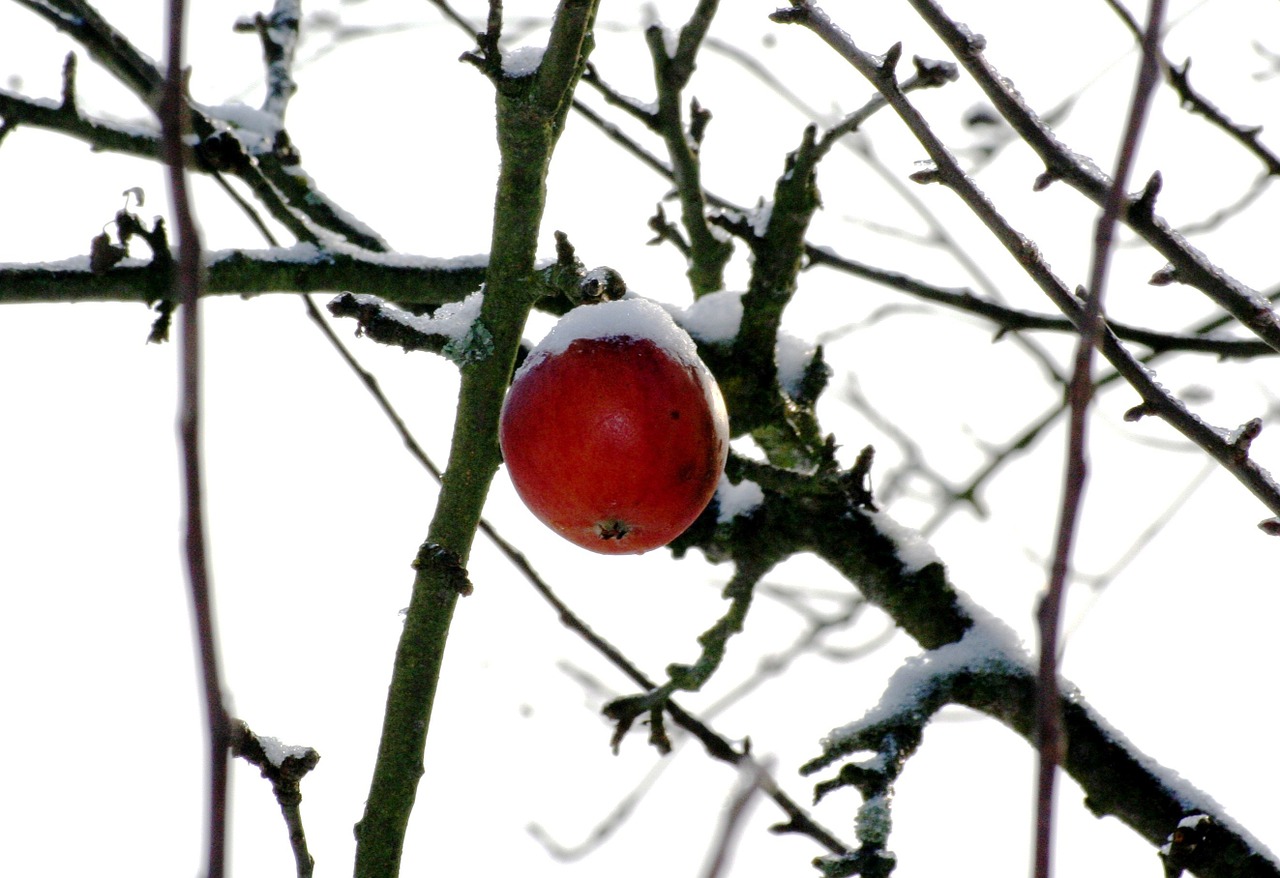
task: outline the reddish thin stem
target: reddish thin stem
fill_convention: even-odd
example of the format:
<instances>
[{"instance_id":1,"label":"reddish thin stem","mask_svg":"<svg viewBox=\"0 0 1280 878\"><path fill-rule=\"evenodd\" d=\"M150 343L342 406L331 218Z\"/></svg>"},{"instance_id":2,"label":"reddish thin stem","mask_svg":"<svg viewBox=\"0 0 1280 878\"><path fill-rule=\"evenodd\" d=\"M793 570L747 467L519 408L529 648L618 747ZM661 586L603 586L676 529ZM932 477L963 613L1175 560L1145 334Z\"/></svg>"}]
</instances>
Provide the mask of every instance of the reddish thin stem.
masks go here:
<instances>
[{"instance_id":1,"label":"reddish thin stem","mask_svg":"<svg viewBox=\"0 0 1280 878\"><path fill-rule=\"evenodd\" d=\"M158 109L178 240L178 255L175 279L177 299L182 304L179 424L185 508L185 556L195 632L199 651L208 738L209 783L207 809L206 878L222 878L225 870L229 725L223 699L211 595L204 522L199 423L200 403L200 346L198 301L202 284L201 244L191 207L185 170L183 136L187 112L182 61L185 20L185 0L171 0L168 7L167 68Z\"/></svg>"},{"instance_id":2,"label":"reddish thin stem","mask_svg":"<svg viewBox=\"0 0 1280 878\"><path fill-rule=\"evenodd\" d=\"M1159 77L1159 42L1164 13L1164 0L1152 0L1141 45L1142 54L1126 127L1111 184L1095 229L1093 254L1083 320L1069 389L1070 423L1064 490L1049 584L1038 611L1041 648L1038 679L1037 718L1039 757L1037 785L1034 878L1049 878L1052 871L1053 798L1058 766L1065 756L1058 682L1061 616L1074 543L1087 480L1087 416L1093 388L1093 357L1103 333L1105 288L1115 228L1126 197L1125 191L1144 127L1152 94Z\"/></svg>"}]
</instances>

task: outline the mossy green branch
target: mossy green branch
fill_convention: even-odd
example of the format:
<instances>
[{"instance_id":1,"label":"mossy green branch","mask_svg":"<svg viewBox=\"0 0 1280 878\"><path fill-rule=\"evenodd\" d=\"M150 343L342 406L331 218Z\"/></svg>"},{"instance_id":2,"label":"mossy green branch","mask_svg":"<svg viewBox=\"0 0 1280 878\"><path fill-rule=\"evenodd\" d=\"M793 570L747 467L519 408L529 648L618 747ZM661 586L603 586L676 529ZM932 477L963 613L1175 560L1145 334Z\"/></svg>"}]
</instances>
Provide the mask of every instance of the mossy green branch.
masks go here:
<instances>
[{"instance_id":1,"label":"mossy green branch","mask_svg":"<svg viewBox=\"0 0 1280 878\"><path fill-rule=\"evenodd\" d=\"M420 780L431 713L449 628L458 597L469 588L465 568L487 492L501 459L496 435L500 409L528 313L541 288L534 273L536 246L545 198L545 182L551 156L591 44L590 34L598 0L561 0L541 67L535 75L516 78L493 72L497 89L497 131L501 160L485 296L479 319L492 337L492 353L464 365L448 467L426 542L418 555L411 599L397 651L375 770L363 818L356 828L357 845L355 874L361 878L390 878L398 873L407 825Z\"/></svg>"},{"instance_id":2,"label":"mossy green branch","mask_svg":"<svg viewBox=\"0 0 1280 878\"><path fill-rule=\"evenodd\" d=\"M710 114L693 104L694 121L686 131L682 111L683 93L695 69L696 55L718 7L718 0L701 0L687 25L681 30L674 55L668 53L664 28L655 24L645 34L654 63L657 92L657 109L651 125L664 139L671 162L671 171L680 199L683 223L689 238L689 267L687 272L695 297L722 289L724 269L732 253L732 244L714 232L705 218L706 198L702 188L698 151L702 134Z\"/></svg>"},{"instance_id":3,"label":"mossy green branch","mask_svg":"<svg viewBox=\"0 0 1280 878\"><path fill-rule=\"evenodd\" d=\"M345 292L374 294L400 304L440 304L460 300L482 285L487 262L481 257L465 260L416 261L380 258L378 254L355 251L306 250L300 247L289 250L233 250L213 254L207 269L209 281L202 295L255 295L273 293ZM85 260L0 266L0 304L130 301L145 303L172 299L170 265L139 264L137 260L95 272Z\"/></svg>"},{"instance_id":4,"label":"mossy green branch","mask_svg":"<svg viewBox=\"0 0 1280 878\"><path fill-rule=\"evenodd\" d=\"M775 187L774 198L764 233L753 241L754 264L748 288L743 298L744 319L736 340L734 353L752 364L751 372L760 376L773 376L773 381L764 382L763 389L769 390L776 381L777 372L774 351L783 314L797 287L797 278L803 263L805 236L814 213L821 206L816 181L817 164L822 155L816 143L816 128L810 125L805 129L800 147L787 156L786 166Z\"/></svg>"}]
</instances>

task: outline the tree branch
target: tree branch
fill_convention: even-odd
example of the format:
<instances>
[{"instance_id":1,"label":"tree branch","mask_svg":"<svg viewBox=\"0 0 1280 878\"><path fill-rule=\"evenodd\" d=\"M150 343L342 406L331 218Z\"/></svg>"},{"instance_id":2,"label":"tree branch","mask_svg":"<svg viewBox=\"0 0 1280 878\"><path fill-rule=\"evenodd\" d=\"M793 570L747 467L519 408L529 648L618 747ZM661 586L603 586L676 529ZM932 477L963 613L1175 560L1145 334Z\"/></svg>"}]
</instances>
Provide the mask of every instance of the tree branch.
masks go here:
<instances>
[{"instance_id":1,"label":"tree branch","mask_svg":"<svg viewBox=\"0 0 1280 878\"><path fill-rule=\"evenodd\" d=\"M1190 58L1186 59L1181 67L1174 64L1162 49L1158 55L1160 70L1168 83L1177 94L1182 108L1192 113L1200 115L1252 153L1264 166L1268 176L1280 176L1280 156L1264 145L1259 136L1262 130L1261 126L1245 126L1232 122L1215 104L1191 87L1189 80ZM1135 18L1116 0L1103 0L1115 12L1141 46L1143 38L1143 30Z\"/></svg>"},{"instance_id":2,"label":"tree branch","mask_svg":"<svg viewBox=\"0 0 1280 878\"><path fill-rule=\"evenodd\" d=\"M232 722L230 747L232 755L243 759L260 770L261 775L271 783L274 795L280 807L288 832L298 878L311 878L314 871L314 859L309 852L300 810L302 798L300 786L302 778L317 766L320 756L314 748L282 745L277 739L257 736L241 719Z\"/></svg>"},{"instance_id":3,"label":"tree branch","mask_svg":"<svg viewBox=\"0 0 1280 878\"><path fill-rule=\"evenodd\" d=\"M259 131L247 132L189 105L192 132L197 138L191 167L209 173L229 172L243 180L276 218L301 240L314 240L316 228L334 234L365 250L382 251L388 249L382 238L330 201L301 170L299 157L282 127L270 137ZM18 0L84 45L89 54L148 106L153 106L162 77L152 62L84 0L50 0L49 4ZM100 134L109 139L103 147L125 152L137 149L148 155L151 149L140 140L148 132L122 130L117 126L77 119L68 110L58 114L32 114L26 106L27 124L45 123L94 144L90 137ZM7 93L11 108L24 100ZM158 143L153 154L159 155Z\"/></svg>"},{"instance_id":4,"label":"tree branch","mask_svg":"<svg viewBox=\"0 0 1280 878\"><path fill-rule=\"evenodd\" d=\"M1085 326L1082 302L1046 264L1035 244L1013 228L966 174L920 113L897 86L892 67L884 63L885 59L867 54L835 26L821 30L820 35L870 81L877 86L932 159L935 167L920 174L920 182L942 182L966 204L1048 297L1080 331ZM1182 402L1165 390L1123 346L1112 332L1103 329L1099 348L1108 361L1142 397L1142 404L1136 415L1156 414L1225 467L1275 515L1280 515L1280 488L1269 473L1236 447L1230 435L1212 427L1188 411ZM793 7L774 13L775 21L807 24L810 18L821 11L802 0L793 0ZM978 38L960 30L937 9L945 24L935 24L935 30L947 30L970 54L967 63L985 63L977 49L968 45ZM1266 300L1254 294L1250 307L1257 313L1275 314ZM1126 200L1129 222L1133 222L1134 200ZM1228 297L1225 305L1241 306L1243 299ZM1273 518L1259 525L1271 532ZM1042 136L1050 136L1046 129L1034 129ZM1096 178L1100 186L1106 178L1098 172ZM1078 157L1068 159L1084 167ZM1209 263L1196 253L1195 259ZM918 5L927 0L911 0ZM1280 342L1280 323L1276 339Z\"/></svg>"},{"instance_id":5,"label":"tree branch","mask_svg":"<svg viewBox=\"0 0 1280 878\"><path fill-rule=\"evenodd\" d=\"M202 295L252 295L276 292L332 292L375 293L390 301L406 305L441 304L460 300L482 286L488 262L487 256L438 259L400 254L388 257L354 248L322 247L304 243L292 247L263 250L243 249L218 251L208 255L207 285L201 290ZM0 263L0 303L106 301L152 302L172 299L170 268L129 258L104 271L93 272L87 255L53 263L15 265Z\"/></svg>"},{"instance_id":6,"label":"tree branch","mask_svg":"<svg viewBox=\"0 0 1280 878\"><path fill-rule=\"evenodd\" d=\"M1040 185L1062 180L1102 207L1111 183L1107 176L1063 145L1014 89L1009 80L993 68L983 54L985 40L961 28L932 0L909 0L916 11L953 52L1009 124L1047 166ZM1280 350L1280 316L1253 290L1226 273L1188 243L1153 211L1153 202L1141 197L1126 196L1121 211L1122 221L1171 262L1175 278L1200 290L1274 349Z\"/></svg>"},{"instance_id":7,"label":"tree branch","mask_svg":"<svg viewBox=\"0 0 1280 878\"><path fill-rule=\"evenodd\" d=\"M461 367L461 384L448 467L419 563L392 674L378 754L364 815L357 825L356 876L384 878L397 872L405 835L416 792L449 625L459 595L465 591L465 568L487 492L500 460L497 438L498 417L529 310L540 289L534 277L536 245L544 205L547 168L570 105L570 95L592 46L591 35L597 0L560 0L543 62L531 76L488 71L496 86L498 140L501 158L485 296L478 317L492 345ZM491 18L498 18L501 4L491 4Z\"/></svg>"},{"instance_id":8,"label":"tree branch","mask_svg":"<svg viewBox=\"0 0 1280 878\"><path fill-rule=\"evenodd\" d=\"M1037 720L1038 768L1034 870L1035 878L1049 878L1052 872L1052 829L1057 769L1065 746L1059 697L1059 642L1061 619L1076 533L1087 480L1087 419L1094 388L1093 356L1105 324L1104 296L1110 263L1114 230L1125 199L1125 190L1136 156L1157 76L1157 58L1164 17L1164 0L1152 0L1143 40L1139 69L1109 191L1096 224L1089 283L1068 397L1070 418L1063 491L1048 587L1038 606L1040 649L1037 694Z\"/></svg>"},{"instance_id":9,"label":"tree branch","mask_svg":"<svg viewBox=\"0 0 1280 878\"><path fill-rule=\"evenodd\" d=\"M179 425L182 459L182 481L185 504L185 562L200 660L208 752L209 785L206 820L206 878L220 878L224 875L228 819L227 797L230 720L224 703L206 538L201 452L200 331L198 302L203 281L201 242L190 203L185 168L184 134L189 128L183 62L185 0L169 0L167 15L166 73L157 106L178 239L175 297L182 305Z\"/></svg>"},{"instance_id":10,"label":"tree branch","mask_svg":"<svg viewBox=\"0 0 1280 878\"><path fill-rule=\"evenodd\" d=\"M1116 816L1162 853L1168 875L1179 875L1184 868L1203 878L1277 878L1280 866L1249 833L1233 821L1211 798L1141 754L1089 706L1079 693L1066 686L1058 698L1064 721L1066 747L1062 766L1085 791L1085 805L1095 816ZM904 742L918 742L925 727L945 704L963 705L995 719L1029 741L1035 738L1037 681L1028 656L1006 649L1012 635L988 628L984 622L966 640L906 663L889 682L882 700L860 719L828 734L821 754L801 768L809 776L858 752L886 753L886 748L900 749ZM847 786L858 786L864 774L857 762L844 765L835 777L818 783L816 790L821 797ZM1202 817L1193 844L1181 831L1188 818Z\"/></svg>"}]
</instances>

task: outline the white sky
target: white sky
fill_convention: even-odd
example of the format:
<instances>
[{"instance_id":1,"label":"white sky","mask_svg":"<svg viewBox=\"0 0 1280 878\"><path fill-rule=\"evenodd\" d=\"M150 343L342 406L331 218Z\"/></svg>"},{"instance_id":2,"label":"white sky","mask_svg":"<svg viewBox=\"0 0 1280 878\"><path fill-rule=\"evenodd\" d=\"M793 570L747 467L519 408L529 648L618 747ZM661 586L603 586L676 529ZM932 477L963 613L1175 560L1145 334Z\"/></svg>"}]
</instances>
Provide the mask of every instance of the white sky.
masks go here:
<instances>
[{"instance_id":1,"label":"white sky","mask_svg":"<svg viewBox=\"0 0 1280 878\"><path fill-rule=\"evenodd\" d=\"M144 345L151 317L136 305L6 306L0 309L0 683L3 698L0 874L59 875L126 869L139 877L199 870L203 742L179 546L174 420L176 347ZM211 300L206 315L206 453L214 576L227 682L236 712L260 733L320 750L323 759L304 785L303 814L320 875L348 874L412 560L433 510L435 488L291 297ZM458 607L403 874L696 875L736 777L693 747L683 748L614 840L576 864L555 863L525 829L535 821L565 845L579 842L657 761L639 734L612 757L598 692L584 690L565 663L626 694L628 685L566 630L482 538L470 564L476 592ZM1270 707L1276 662L1277 546L1253 527L1267 512L1227 475L1213 471L1181 514L1100 594L1080 584L1072 595L1066 671L1103 715L1141 748L1213 796L1272 849L1280 849L1273 792L1280 784ZM487 250L495 157L489 84L455 57L470 46L423 1L328 2L303 7L395 30L323 53L311 42L287 122L307 168L324 191L406 253L449 258ZM874 442L880 475L901 459L892 441L842 401L852 382L955 482L1055 401L1033 364L1011 343L990 344L990 327L914 308L844 335L826 348L836 373L821 414L848 458ZM956 714L933 725L898 787L893 842L901 876L1028 873L1033 752L995 722ZM594 557L554 538L523 509L500 473L487 514L578 611L652 674L695 655L694 637L720 616L727 567L661 557ZM1042 111L1089 84L1061 131L1069 145L1107 167L1129 83L1128 39L1104 8L969 0L946 5L989 39L989 56ZM143 217L165 211L163 181L154 167L22 128L0 145L0 263L80 256L135 185L147 191ZM587 263L614 266L640 294L687 306L681 259L669 248L648 248L645 221L668 187L572 119L553 168L542 255L553 255L552 230L565 229ZM1026 638L1056 515L1063 433L1057 429L988 488L989 520L957 514L931 540L955 582ZM1157 422L1123 423L1134 394L1114 389L1100 398L1079 563L1085 573L1106 572L1200 474L1204 461ZM812 784L794 773L830 729L860 717L915 645L900 637L855 664L808 660L716 719L715 727L775 758L781 783L804 802ZM708 188L748 205L768 195L806 120L732 61L708 52L693 90L714 115L704 149ZM1280 9L1272 2L1174 3L1169 56L1194 55L1194 82L1237 118L1277 132L1278 80L1251 80L1265 65L1249 41L1280 49ZM924 224L857 154L838 150L822 169L824 206L810 238L848 255L950 286L976 283L949 259L874 229L869 221L924 234ZM1159 167L1166 181L1159 208L1176 224L1196 220L1245 193L1259 168L1161 93L1138 178ZM745 47L822 114L856 108L871 90L808 33L768 23L774 3L730 2L714 35ZM1070 284L1084 282L1093 209L1061 185L1033 196L1036 161L1013 148L979 182ZM437 462L444 464L456 386L453 367L432 356L386 350L338 326ZM256 40L230 33L231 18L254 7L194 2L192 93L204 104L261 100ZM1152 849L1122 826L1088 816L1072 783L1062 783L1058 875L1161 874ZM1213 394L1196 411L1228 429L1272 407L1277 367L1189 358L1162 366L1159 378L1176 393L1202 386ZM274 801L254 770L236 766L232 852L238 875L290 874L292 864ZM0 87L55 98L65 43L35 15L0 4ZM902 297L819 270L806 274L786 326L804 340L869 318ZM1122 246L1108 303L1120 317L1179 329L1211 312L1198 294L1144 284L1160 257ZM1249 215L1196 243L1247 284L1273 284L1276 198L1268 189ZM686 705L703 709L800 632L796 616L763 597L717 680ZM1013 304L1046 312L1051 308L943 190L914 188ZM642 100L652 99L636 4L606 4L597 59L604 77ZM806 874L814 844L763 832L779 815L763 802L745 832L733 875ZM853 6L833 13L867 48L946 57L909 11ZM209 248L265 246L214 186L198 182L198 208ZM160 57L161 3L105 0L97 6L154 57ZM145 119L144 108L81 59L83 106L114 118ZM923 155L886 113L867 126L876 155L900 181ZM918 100L952 144L972 142L957 118L978 96L964 82ZM800 557L769 576L774 584L847 590L821 563ZM852 841L853 792L824 801L814 816ZM902 522L919 526L931 512L917 490L890 509ZM1280 469L1280 445L1268 428L1253 448L1262 464ZM870 642L884 625L871 613L839 645ZM551 3L507 2L511 16L544 15ZM692 3L656 4L675 23ZM746 281L741 246L730 284ZM1069 345L1046 342L1062 361Z\"/></svg>"}]
</instances>

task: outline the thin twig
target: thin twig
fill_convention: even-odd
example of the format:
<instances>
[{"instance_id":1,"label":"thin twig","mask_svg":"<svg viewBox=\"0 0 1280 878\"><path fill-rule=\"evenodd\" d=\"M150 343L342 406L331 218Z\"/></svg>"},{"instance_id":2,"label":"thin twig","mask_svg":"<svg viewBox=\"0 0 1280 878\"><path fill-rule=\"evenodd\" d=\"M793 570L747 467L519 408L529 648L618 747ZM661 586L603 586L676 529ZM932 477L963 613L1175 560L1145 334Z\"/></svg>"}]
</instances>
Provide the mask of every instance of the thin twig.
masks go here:
<instances>
[{"instance_id":1,"label":"thin twig","mask_svg":"<svg viewBox=\"0 0 1280 878\"><path fill-rule=\"evenodd\" d=\"M1066 317L1014 308L976 294L968 288L949 288L923 282L904 274L875 267L842 256L825 247L808 245L806 251L809 267L822 266L904 292L916 298L984 318L997 326L1000 332L1019 331L1077 332L1075 325ZM1187 332L1163 332L1114 321L1108 318L1106 324L1118 338L1140 344L1156 352L1183 352L1208 354L1223 359L1250 359L1276 355L1276 350L1260 340L1209 334L1198 330Z\"/></svg>"},{"instance_id":2,"label":"thin twig","mask_svg":"<svg viewBox=\"0 0 1280 878\"><path fill-rule=\"evenodd\" d=\"M270 782L288 831L291 849L294 855L297 878L311 878L314 872L314 859L309 851L300 809L302 798L300 786L302 780L318 763L321 755L312 747L282 745L277 739L257 735L243 721L234 720L231 730L231 753L258 768L262 776Z\"/></svg>"},{"instance_id":3,"label":"thin twig","mask_svg":"<svg viewBox=\"0 0 1280 878\"><path fill-rule=\"evenodd\" d=\"M1247 126L1233 122L1212 102L1191 87L1189 80L1190 58L1186 59L1181 67L1175 65L1161 49L1157 48L1160 71L1178 96L1180 106L1189 112L1200 115L1252 153L1265 167L1267 176L1280 176L1280 157L1260 141L1261 126ZM1116 0L1103 0L1111 8L1139 43L1145 43L1143 32L1135 18Z\"/></svg>"},{"instance_id":4,"label":"thin twig","mask_svg":"<svg viewBox=\"0 0 1280 878\"><path fill-rule=\"evenodd\" d=\"M1034 243L1014 228L965 173L915 105L908 100L896 82L891 65L859 48L822 10L803 0L793 0L793 7L773 13L775 21L808 25L885 94L891 105L935 163L924 179L941 183L953 191L998 240L1034 282L1079 329L1085 325L1082 303L1052 270ZM1143 400L1128 416L1132 421L1147 415L1158 415L1228 470L1275 515L1280 516L1280 485L1248 455L1250 437L1220 431L1192 414L1182 401L1164 389L1108 328L1103 330L1099 350ZM960 29L928 0L910 0L938 33L962 55L967 64L982 64L976 76L996 77L980 54L980 38ZM1259 325L1275 322L1276 314L1263 297L1250 294L1251 328L1270 344ZM1126 222L1144 234L1150 225L1140 220L1150 206L1150 186L1147 195L1134 199L1126 198ZM1203 263L1204 277L1228 277L1199 254L1185 251L1177 259L1180 273L1188 262ZM993 88L1008 102L1030 114L1005 79ZM1027 119L1029 141L1052 137L1031 114ZM1227 296L1219 304L1239 320L1243 297ZM1280 532L1280 518L1268 519L1258 525L1267 533ZM1083 159L1062 155L1061 161L1083 169ZM1105 181L1102 173L1090 171L1083 179ZM1280 322L1276 323L1276 347L1280 350Z\"/></svg>"},{"instance_id":5,"label":"thin twig","mask_svg":"<svg viewBox=\"0 0 1280 878\"><path fill-rule=\"evenodd\" d=\"M208 741L209 780L206 839L206 878L222 878L225 869L228 763L230 736L229 720L224 706L206 545L200 449L200 333L198 300L202 285L201 242L192 211L184 166L183 133L187 124L184 73L182 68L185 0L170 0L168 8L167 67L158 110L178 236L177 297L182 304L180 401L179 414L185 506L185 558L201 666Z\"/></svg>"},{"instance_id":6,"label":"thin twig","mask_svg":"<svg viewBox=\"0 0 1280 878\"><path fill-rule=\"evenodd\" d=\"M1152 0L1143 39L1139 70L1114 173L1095 232L1089 285L1069 391L1070 421L1064 488L1049 584L1038 610L1040 649L1037 695L1038 767L1034 867L1035 878L1049 878L1052 872L1053 792L1064 745L1059 694L1058 669L1060 621L1077 528L1087 479L1087 420L1094 384L1092 375L1094 354L1103 332L1105 286L1110 263L1114 230L1126 200L1125 189L1134 163L1157 78L1160 34L1164 15L1164 0Z\"/></svg>"},{"instance_id":7,"label":"thin twig","mask_svg":"<svg viewBox=\"0 0 1280 878\"><path fill-rule=\"evenodd\" d=\"M733 849L741 835L751 808L762 787L762 782L772 767L767 760L760 764L753 763L743 767L739 776L739 782L725 806L709 861L702 878L720 878L727 873L731 861Z\"/></svg>"},{"instance_id":8,"label":"thin twig","mask_svg":"<svg viewBox=\"0 0 1280 878\"><path fill-rule=\"evenodd\" d=\"M1060 179L1101 206L1111 188L1106 175L1066 146L1022 98L1008 78L1002 76L984 55L985 40L956 24L934 0L908 0L920 16L949 47L1007 122L1046 165L1047 170L1039 181L1043 186ZM1153 193L1126 199L1120 219L1170 262L1173 277L1201 291L1272 347L1280 351L1280 316L1263 302L1257 292L1210 261L1205 254L1192 247L1154 212Z\"/></svg>"}]
</instances>

